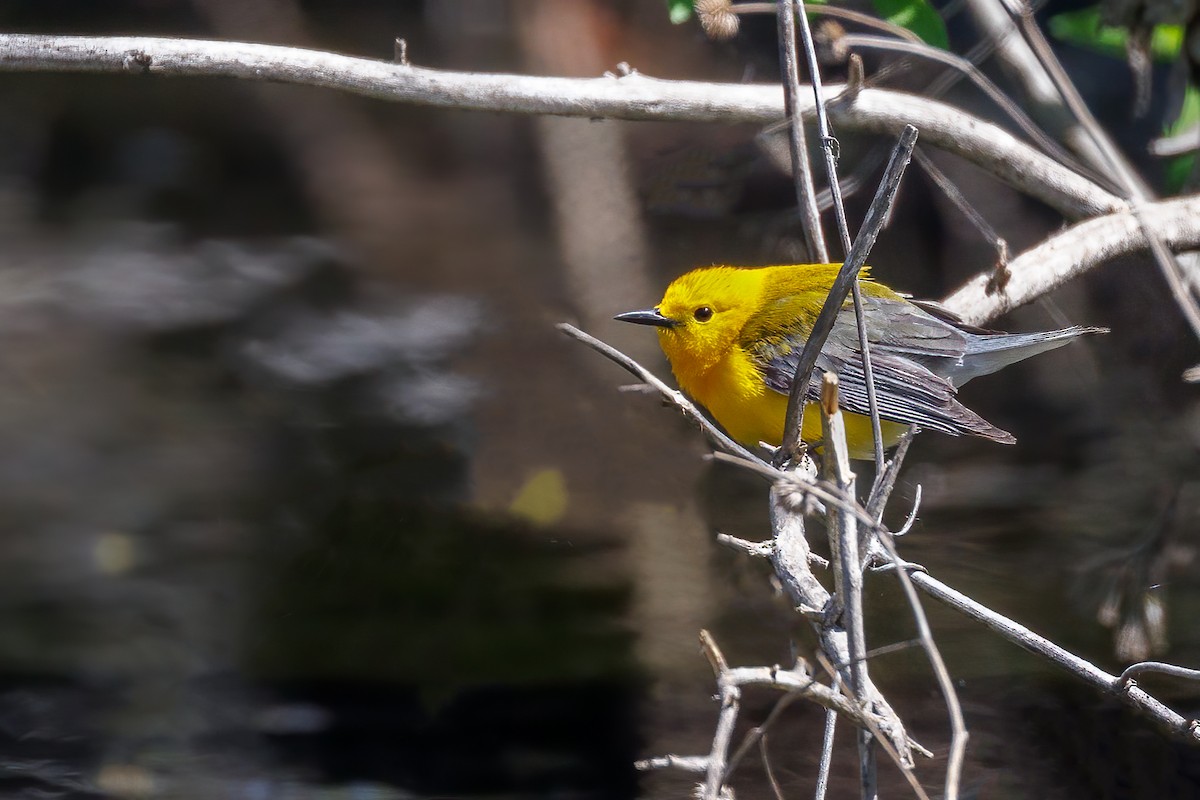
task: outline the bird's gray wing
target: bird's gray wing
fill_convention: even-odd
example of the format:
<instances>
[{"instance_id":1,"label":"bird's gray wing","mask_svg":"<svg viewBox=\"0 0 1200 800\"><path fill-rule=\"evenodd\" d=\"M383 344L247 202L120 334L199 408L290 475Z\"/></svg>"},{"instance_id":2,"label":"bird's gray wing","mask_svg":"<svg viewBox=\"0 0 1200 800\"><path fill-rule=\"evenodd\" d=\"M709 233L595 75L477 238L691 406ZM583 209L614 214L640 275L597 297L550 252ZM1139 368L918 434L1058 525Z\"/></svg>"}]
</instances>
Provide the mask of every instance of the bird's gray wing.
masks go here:
<instances>
[{"instance_id":1,"label":"bird's gray wing","mask_svg":"<svg viewBox=\"0 0 1200 800\"><path fill-rule=\"evenodd\" d=\"M957 400L955 386L930 369L960 362L967 339L954 327L901 300L865 296L875 389L881 418L905 424L913 424L954 435L972 434L1007 443L1015 439L965 407ZM847 411L867 415L869 408L853 310L848 308L840 314L814 368L806 394L807 400L818 400L822 372L833 371L839 378L839 404ZM765 343L754 351L769 387L785 395L789 392L804 341L794 338Z\"/></svg>"}]
</instances>

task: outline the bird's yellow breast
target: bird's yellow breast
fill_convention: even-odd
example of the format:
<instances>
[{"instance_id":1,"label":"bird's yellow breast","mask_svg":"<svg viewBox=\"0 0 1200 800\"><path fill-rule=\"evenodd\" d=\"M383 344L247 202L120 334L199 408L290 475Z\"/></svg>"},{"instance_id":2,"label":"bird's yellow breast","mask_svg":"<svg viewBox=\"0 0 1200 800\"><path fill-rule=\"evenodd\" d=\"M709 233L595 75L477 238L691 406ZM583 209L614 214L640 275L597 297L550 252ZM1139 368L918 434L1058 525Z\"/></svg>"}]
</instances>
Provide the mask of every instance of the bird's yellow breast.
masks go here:
<instances>
[{"instance_id":1,"label":"bird's yellow breast","mask_svg":"<svg viewBox=\"0 0 1200 800\"><path fill-rule=\"evenodd\" d=\"M751 357L742 349L734 347L711 369L701 373L674 373L682 389L706 408L731 437L743 444L752 447L761 442L776 446L782 443L788 398L767 386L761 372ZM869 417L848 412L844 415L849 449L851 458L870 459L873 455L873 435ZM802 440L810 442L819 441L822 434L819 408L814 402L805 406L802 424ZM884 420L880 424L885 446L890 447L897 442L908 426Z\"/></svg>"},{"instance_id":2,"label":"bird's yellow breast","mask_svg":"<svg viewBox=\"0 0 1200 800\"><path fill-rule=\"evenodd\" d=\"M745 351L735 346L712 368L702 373L682 374L676 371L676 378L684 390L704 406L735 440L753 446L762 441L776 446L781 442L787 398L767 386L760 371Z\"/></svg>"}]
</instances>

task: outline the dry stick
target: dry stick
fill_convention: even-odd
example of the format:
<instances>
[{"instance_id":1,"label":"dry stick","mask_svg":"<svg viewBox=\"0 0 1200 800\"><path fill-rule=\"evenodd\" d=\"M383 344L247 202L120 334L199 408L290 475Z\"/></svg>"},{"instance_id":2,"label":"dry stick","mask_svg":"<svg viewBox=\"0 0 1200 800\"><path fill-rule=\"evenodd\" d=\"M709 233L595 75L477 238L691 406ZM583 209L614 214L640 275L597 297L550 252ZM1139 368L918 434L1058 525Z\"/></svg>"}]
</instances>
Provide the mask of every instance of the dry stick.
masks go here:
<instances>
[{"instance_id":1,"label":"dry stick","mask_svg":"<svg viewBox=\"0 0 1200 800\"><path fill-rule=\"evenodd\" d=\"M781 31L786 31L785 62L789 84L794 84L793 98L798 95L797 61L792 21L798 19L812 83L819 135L825 156L826 172L844 255L848 257L852 249L837 173L835 147L824 106L819 67L803 0L780 0ZM858 535L851 514L836 514L838 535L830 537L831 544L840 539L843 552L849 551L835 572L840 584L837 596L848 603L842 615L849 634L850 658L861 666L851 668L851 682L858 701L866 706L868 680L861 656L865 648L861 602L861 566L857 554ZM883 471L883 443L860 288L856 278L861 264L851 273L851 284L876 457L877 474ZM803 409L811 374L810 368L795 373L785 424L786 435L793 444L781 450L787 458L794 458L799 441ZM876 769L870 734L860 728L860 773L863 796L869 798L877 797ZM793 133L793 152L796 148L794 135L803 123L792 100L789 117ZM839 475L839 489L853 497L853 486L848 479L848 458L845 472ZM817 346L818 352L828 335L827 331ZM845 447L845 431L839 433ZM812 348L811 335L805 349ZM795 174L798 186L802 176ZM836 389L833 403L836 411Z\"/></svg>"},{"instance_id":2,"label":"dry stick","mask_svg":"<svg viewBox=\"0 0 1200 800\"><path fill-rule=\"evenodd\" d=\"M739 463L772 479L770 514L775 547L771 557L776 573L795 606L810 619L825 623L825 610L830 606L830 594L811 571L802 513L808 506L807 480L796 471L802 468L811 473L811 459L806 459L801 465L786 473L769 467L764 470L748 462ZM866 728L881 738L886 750L910 780L913 763L911 750L917 747L908 737L900 720L881 693L867 680L869 707L876 717L865 711L861 719L874 720ZM820 645L818 657L824 652L837 665L843 686L850 683L848 638L845 630L826 624L815 625ZM875 522L856 504L841 506L848 513L854 513L859 523L872 527ZM719 460L733 460L727 456L716 454ZM797 489L801 491L799 497L794 496Z\"/></svg>"},{"instance_id":3,"label":"dry stick","mask_svg":"<svg viewBox=\"0 0 1200 800\"><path fill-rule=\"evenodd\" d=\"M789 692L779 699L768 714L763 723L750 729L746 734L738 748L730 758L726 770L727 777L733 773L755 743L760 742L768 730L778 719L784 710L788 707L797 699L803 696L801 692ZM833 710L827 710L827 714L833 714L836 719L837 712Z\"/></svg>"},{"instance_id":4,"label":"dry stick","mask_svg":"<svg viewBox=\"0 0 1200 800\"><path fill-rule=\"evenodd\" d=\"M810 481L805 477L793 471L784 471L760 460L752 462L737 456L715 451L711 456L713 460L734 464L758 474L771 481L777 481L785 478L789 488L799 492L802 502L793 502L792 505L798 508L803 507L806 512L817 513L822 510L815 503L809 502L814 500L820 503L832 503L855 516L859 524L873 530L878 527L878 523L854 498L842 494L837 487L823 481ZM820 563L821 558L810 553L808 557L810 563ZM820 609L819 604L812 607Z\"/></svg>"},{"instance_id":5,"label":"dry stick","mask_svg":"<svg viewBox=\"0 0 1200 800\"><path fill-rule=\"evenodd\" d=\"M729 667L711 634L706 630L701 630L700 637L702 649L709 660L717 680L721 706L707 766L702 800L720 800L726 774L726 763L729 747L740 706L741 688L728 680Z\"/></svg>"},{"instance_id":6,"label":"dry stick","mask_svg":"<svg viewBox=\"0 0 1200 800\"><path fill-rule=\"evenodd\" d=\"M1126 668L1119 676L1121 680L1126 682L1130 681L1140 674L1149 673L1158 673L1173 677L1200 682L1200 670L1186 668L1175 665L1154 661L1146 661L1133 664Z\"/></svg>"},{"instance_id":7,"label":"dry stick","mask_svg":"<svg viewBox=\"0 0 1200 800\"><path fill-rule=\"evenodd\" d=\"M783 96L778 84L726 84L652 79L638 73L585 79L443 71L292 47L191 39L0 34L0 72L73 72L163 76L221 77L297 84L339 90L387 101L459 109L617 119L769 124L783 117ZM895 136L911 120L921 120L923 142L955 153L1072 218L1123 210L1127 203L989 123L946 104L902 92L863 88L851 98L835 97L827 108L832 122L844 128ZM814 104L801 98L800 112L807 118L816 114Z\"/></svg>"},{"instance_id":8,"label":"dry stick","mask_svg":"<svg viewBox=\"0 0 1200 800\"><path fill-rule=\"evenodd\" d=\"M933 597L966 615L983 623L1019 646L1064 668L1096 687L1117 697L1127 705L1156 722L1171 735L1195 745L1200 745L1200 721L1190 720L1175 712L1132 682L1106 672L1087 661L942 583L925 572L915 571L910 574L912 583Z\"/></svg>"},{"instance_id":9,"label":"dry stick","mask_svg":"<svg viewBox=\"0 0 1200 800\"><path fill-rule=\"evenodd\" d=\"M815 46L803 0L781 0L798 20L812 85L818 130L825 159L826 173L844 256L848 256L851 249L851 240L838 178L837 167L839 144L832 134L825 105L824 93ZM860 287L856 279L851 285L851 290L872 431L877 475L883 471L884 449L867 332ZM803 373L805 378L804 389L808 384L808 373Z\"/></svg>"},{"instance_id":10,"label":"dry stick","mask_svg":"<svg viewBox=\"0 0 1200 800\"><path fill-rule=\"evenodd\" d=\"M1149 154L1163 158L1178 156L1193 152L1200 148L1200 125L1193 125L1178 133L1170 136L1164 136L1152 141L1148 148Z\"/></svg>"},{"instance_id":11,"label":"dry stick","mask_svg":"<svg viewBox=\"0 0 1200 800\"><path fill-rule=\"evenodd\" d=\"M935 641L927 618L907 568L897 569L897 574L917 624L919 639L929 661L945 703L952 731L943 796L945 800L958 800L962 769L969 737L960 703L951 678ZM896 550L892 536L885 531L880 531L874 540L882 545L893 564L900 565L902 561Z\"/></svg>"},{"instance_id":12,"label":"dry stick","mask_svg":"<svg viewBox=\"0 0 1200 800\"><path fill-rule=\"evenodd\" d=\"M671 388L633 359L607 344L567 323L557 323L555 327L565 334L581 342L621 366L657 391L697 425L721 451L715 452L712 458L730 462L759 473L772 480L788 474L778 470L731 439L715 425L692 403L680 392ZM876 524L875 520L863 510L854 497L841 493L837 487L828 483L804 482L794 473L788 480L792 488L821 503L832 504L856 516L860 523L872 529ZM812 556L817 562L820 557Z\"/></svg>"},{"instance_id":13,"label":"dry stick","mask_svg":"<svg viewBox=\"0 0 1200 800\"><path fill-rule=\"evenodd\" d=\"M815 800L822 800L826 797L831 766L837 718L835 713L827 710L823 734L822 747L819 763L817 779L814 794ZM832 679L834 690L840 690L840 676L835 672Z\"/></svg>"},{"instance_id":14,"label":"dry stick","mask_svg":"<svg viewBox=\"0 0 1200 800\"><path fill-rule=\"evenodd\" d=\"M648 771L662 769L675 769L686 772L702 773L707 771L708 756L681 756L669 754L668 755L635 761L634 768L639 771Z\"/></svg>"},{"instance_id":15,"label":"dry stick","mask_svg":"<svg viewBox=\"0 0 1200 800\"><path fill-rule=\"evenodd\" d=\"M800 425L806 392L817 358L852 287L857 281L857 275L889 214L892 203L916 141L917 129L907 125L893 151L876 194L869 208L858 236L848 254L814 323L813 328L801 352L789 396L785 424L785 437L778 452L784 454L796 453L800 443Z\"/></svg>"},{"instance_id":16,"label":"dry stick","mask_svg":"<svg viewBox=\"0 0 1200 800\"><path fill-rule=\"evenodd\" d=\"M781 787L774 775L772 768L771 768L765 733L759 740L760 754L765 772L774 794L775 800L786 800Z\"/></svg>"},{"instance_id":17,"label":"dry stick","mask_svg":"<svg viewBox=\"0 0 1200 800\"><path fill-rule=\"evenodd\" d=\"M886 466L884 474L876 480L867 504L867 512L878 521L882 519L882 514L894 487L902 464L918 429L916 426L910 426L899 441L891 459Z\"/></svg>"},{"instance_id":18,"label":"dry stick","mask_svg":"<svg viewBox=\"0 0 1200 800\"><path fill-rule=\"evenodd\" d=\"M884 736L872 717L868 715L864 715L858 725L869 731L895 763L900 763L893 744ZM917 779L912 767L904 767L902 773L918 800L931 800ZM837 671L822 652L818 652L816 656L818 661L828 674L837 674ZM934 754L915 743L910 743L911 747L927 757L932 758ZM842 689L846 691L843 684Z\"/></svg>"},{"instance_id":19,"label":"dry stick","mask_svg":"<svg viewBox=\"0 0 1200 800\"><path fill-rule=\"evenodd\" d=\"M1007 263L1009 259L1008 243L967 199L962 192L933 162L921 149L916 149L913 154L918 164L944 195L973 226L976 230L996 252L997 256L994 275L1007 277ZM995 284L1003 289L1003 282Z\"/></svg>"},{"instance_id":20,"label":"dry stick","mask_svg":"<svg viewBox=\"0 0 1200 800\"><path fill-rule=\"evenodd\" d=\"M965 58L922 42L915 43L886 37L860 34L846 34L838 39L836 44L839 49L865 48L911 55L935 61L960 72L966 77L1008 116L1032 142L1044 152L1078 171L1081 169L1075 158L1040 129L1026 113L977 67Z\"/></svg>"},{"instance_id":21,"label":"dry stick","mask_svg":"<svg viewBox=\"0 0 1200 800\"><path fill-rule=\"evenodd\" d=\"M748 745L744 744L731 760L726 757L739 706L741 687L750 685L767 686L788 692L768 718L768 722L791 701L787 698L805 697L832 711L846 715L854 722L878 736L886 751L895 760L918 795L925 797L912 773L911 764L900 757L892 741L870 709L848 699L834 688L821 685L800 661L792 670L783 670L778 667L747 667L731 668L708 630L700 633L701 646L715 673L722 703L712 750L708 757L670 757L637 762L648 768L679 765L689 771L699 771L695 768L703 764L706 775L704 798L718 798L733 767L742 757ZM919 746L902 738L904 749Z\"/></svg>"},{"instance_id":22,"label":"dry stick","mask_svg":"<svg viewBox=\"0 0 1200 800\"><path fill-rule=\"evenodd\" d=\"M972 325L983 325L993 318L1046 294L1074 277L1116 257L1136 252L1148 247L1145 231L1136 214L1127 211L1085 221L1063 231L1012 259L1008 265L1008 280L1003 292L994 291L990 286L991 276L988 272L978 275L944 299L942 304ZM1145 205L1141 213L1168 247L1179 250L1200 247L1200 194Z\"/></svg>"},{"instance_id":23,"label":"dry stick","mask_svg":"<svg viewBox=\"0 0 1200 800\"><path fill-rule=\"evenodd\" d=\"M731 439L710 421L680 392L669 387L652 373L627 355L567 323L558 323L555 327L566 335L579 341L621 366L657 391L699 427L721 451L712 454L715 460L724 460L759 473L772 480L786 475ZM868 527L876 524L854 498L840 493L835 485L817 483L804 483L796 474L787 479L792 488L817 501L837 506L856 516L860 523Z\"/></svg>"},{"instance_id":24,"label":"dry stick","mask_svg":"<svg viewBox=\"0 0 1200 800\"><path fill-rule=\"evenodd\" d=\"M767 667L729 667L724 677L729 683L737 687L754 686L768 687L787 692L797 692L826 708L835 710L859 725L881 731L872 712L865 710L844 695L817 681L814 676L799 668L784 670L777 666ZM881 741L888 738L880 731ZM914 743L906 746L919 746ZM910 769L905 773L912 775Z\"/></svg>"},{"instance_id":25,"label":"dry stick","mask_svg":"<svg viewBox=\"0 0 1200 800\"><path fill-rule=\"evenodd\" d=\"M829 259L823 233L819 207L814 192L811 166L809 162L802 117L798 112L800 92L795 27L796 9L794 0L781 0L776 5L783 71L792 171L801 219L804 224L810 258L818 263L827 263ZM826 712L821 762L823 773L827 778L832 752L832 743L838 716L831 710ZM836 201L835 188L831 185L829 190L831 201ZM823 797L822 783L819 778L817 798ZM766 763L766 753L764 748L764 763Z\"/></svg>"},{"instance_id":26,"label":"dry stick","mask_svg":"<svg viewBox=\"0 0 1200 800\"><path fill-rule=\"evenodd\" d=\"M795 40L794 0L780 0L777 16L781 65L785 91L785 111L789 126L790 158L798 207L809 260L816 263L827 263L829 258L816 196L802 118L798 110L801 106L797 51Z\"/></svg>"},{"instance_id":27,"label":"dry stick","mask_svg":"<svg viewBox=\"0 0 1200 800\"><path fill-rule=\"evenodd\" d=\"M836 593L843 606L842 621L847 631L849 643L851 686L854 696L864 704L868 679L862 597L862 566L859 554L859 536L854 516L831 508L829 514L830 541L833 551L831 559L837 566L834 572ZM847 495L855 496L855 481L850 466L844 418L838 406L838 381L835 374L826 371L823 377L820 401L822 434L825 450L822 465L826 478ZM863 798L875 798L878 794L876 765L870 737L863 731L859 738L860 752L860 782Z\"/></svg>"}]
</instances>

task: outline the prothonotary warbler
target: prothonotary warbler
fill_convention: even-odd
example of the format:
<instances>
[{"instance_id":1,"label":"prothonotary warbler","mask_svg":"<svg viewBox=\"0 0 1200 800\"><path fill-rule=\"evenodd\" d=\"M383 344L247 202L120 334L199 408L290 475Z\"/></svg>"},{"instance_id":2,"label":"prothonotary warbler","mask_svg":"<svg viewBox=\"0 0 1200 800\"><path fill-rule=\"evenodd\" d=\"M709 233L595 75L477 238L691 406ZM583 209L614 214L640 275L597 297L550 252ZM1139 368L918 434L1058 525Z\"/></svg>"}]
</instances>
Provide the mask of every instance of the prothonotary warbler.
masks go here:
<instances>
[{"instance_id":1,"label":"prothonotary warbler","mask_svg":"<svg viewBox=\"0 0 1200 800\"><path fill-rule=\"evenodd\" d=\"M660 343L680 387L704 406L733 438L752 447L761 442L777 446L782 441L787 399L800 353L840 266L836 263L745 268L718 266L697 269L674 280L657 307L618 314L616 320L656 326ZM1008 445L1016 439L962 405L956 397L957 388L969 380L1065 344L1082 335L1107 332L1104 328L1072 327L1054 331L1020 334L997 333L969 326L936 304L910 300L866 276L860 277L878 406L886 446L893 446L910 424L954 435L971 434ZM846 426L851 457L871 458L873 440L853 307L847 300L818 359L808 391L801 438L813 443L822 437L817 401L822 373L830 370L839 376L839 403L847 413Z\"/></svg>"}]
</instances>

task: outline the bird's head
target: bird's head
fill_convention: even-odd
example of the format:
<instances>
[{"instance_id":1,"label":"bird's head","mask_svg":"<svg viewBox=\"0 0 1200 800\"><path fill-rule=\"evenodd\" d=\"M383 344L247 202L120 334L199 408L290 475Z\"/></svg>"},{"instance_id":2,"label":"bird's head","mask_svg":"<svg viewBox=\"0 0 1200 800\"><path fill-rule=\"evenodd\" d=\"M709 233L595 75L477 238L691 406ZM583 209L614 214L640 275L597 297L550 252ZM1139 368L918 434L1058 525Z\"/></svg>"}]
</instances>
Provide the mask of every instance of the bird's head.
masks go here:
<instances>
[{"instance_id":1,"label":"bird's head","mask_svg":"<svg viewBox=\"0 0 1200 800\"><path fill-rule=\"evenodd\" d=\"M655 308L623 313L616 316L617 320L657 326L661 346L676 372L703 373L720 361L736 343L759 298L761 281L757 271L730 267L710 267L692 271L678 278L668 287L662 300Z\"/></svg>"}]
</instances>

